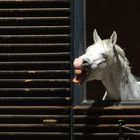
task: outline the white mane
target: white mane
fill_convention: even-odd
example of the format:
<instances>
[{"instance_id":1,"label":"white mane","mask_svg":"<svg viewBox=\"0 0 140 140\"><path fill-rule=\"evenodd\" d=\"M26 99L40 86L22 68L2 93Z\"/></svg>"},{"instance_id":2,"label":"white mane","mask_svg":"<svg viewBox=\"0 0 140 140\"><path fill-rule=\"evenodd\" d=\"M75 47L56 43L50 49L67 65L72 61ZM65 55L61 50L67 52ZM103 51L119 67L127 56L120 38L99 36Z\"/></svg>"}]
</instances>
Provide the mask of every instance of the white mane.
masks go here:
<instances>
[{"instance_id":1,"label":"white mane","mask_svg":"<svg viewBox=\"0 0 140 140\"><path fill-rule=\"evenodd\" d=\"M112 49L112 47L109 49L112 50L110 54L110 59L116 59L114 57L114 53L116 56L120 61L122 66L130 72L131 72L131 69L129 61L126 57L124 50L119 46L116 44L115 45ZM109 43L110 45L110 40L104 40L107 45L107 47L110 47L110 46ZM112 60L111 60L109 61L114 61Z\"/></svg>"},{"instance_id":2,"label":"white mane","mask_svg":"<svg viewBox=\"0 0 140 140\"><path fill-rule=\"evenodd\" d=\"M134 93L131 92L133 91L130 91L130 94L128 91L130 90L126 90L128 93L129 94L125 93L122 93L122 97L121 95L122 100L125 99L129 99L129 101L131 97L133 101L133 96L132 94L134 94L134 99L136 99L135 96L140 98L139 95L140 97L140 90L139 86L140 88L139 84L140 84L135 78L131 72L131 69L129 61L126 57L124 50L119 46L116 44L115 43L114 47L110 46L109 43L110 45L110 40L104 40L106 44L107 47L110 47L109 50L110 48L110 53L109 55L111 56L109 56L111 60L109 61L112 62L116 61L117 63L119 62L121 66L122 74L121 72L122 79L122 83L120 84L124 86L122 87L125 87L127 83L131 84L127 86L130 86L130 89L134 91ZM108 99L107 95L107 91L105 95L103 98L104 99ZM131 83L132 84L134 85L132 87ZM120 87L123 89L125 89L125 88ZM129 80L132 82L128 82ZM115 60L116 59L118 60Z\"/></svg>"},{"instance_id":3,"label":"white mane","mask_svg":"<svg viewBox=\"0 0 140 140\"><path fill-rule=\"evenodd\" d=\"M131 68L129 64L130 64L128 60L125 55L125 53L123 49L117 45L115 45L115 49L116 49L118 55L121 62L122 66L124 66L124 68L125 68L130 72L131 72Z\"/></svg>"}]
</instances>

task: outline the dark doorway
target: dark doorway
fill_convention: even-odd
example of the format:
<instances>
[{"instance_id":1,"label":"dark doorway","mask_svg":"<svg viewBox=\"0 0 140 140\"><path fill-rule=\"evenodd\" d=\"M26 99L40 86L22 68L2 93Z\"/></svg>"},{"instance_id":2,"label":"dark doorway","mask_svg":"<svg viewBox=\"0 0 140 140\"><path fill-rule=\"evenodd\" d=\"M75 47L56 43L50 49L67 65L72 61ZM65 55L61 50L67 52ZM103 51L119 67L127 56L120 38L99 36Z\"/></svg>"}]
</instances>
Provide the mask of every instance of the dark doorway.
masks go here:
<instances>
[{"instance_id":1,"label":"dark doorway","mask_svg":"<svg viewBox=\"0 0 140 140\"><path fill-rule=\"evenodd\" d=\"M86 3L86 27L87 33L86 31L87 42L87 46L91 45L93 43L92 34L94 29L96 28L98 32L102 39L109 38L112 33L115 29L118 35L118 39L117 44L123 48L124 49L125 49L126 56L128 59L132 68L132 73L136 76L140 76L140 67L139 63L140 57L140 34L139 36L140 30L140 6L139 1L135 0L125 0L121 1L115 0L87 0ZM97 81L92 81L87 83L87 99L101 99L103 95L105 90L101 82Z\"/></svg>"}]
</instances>

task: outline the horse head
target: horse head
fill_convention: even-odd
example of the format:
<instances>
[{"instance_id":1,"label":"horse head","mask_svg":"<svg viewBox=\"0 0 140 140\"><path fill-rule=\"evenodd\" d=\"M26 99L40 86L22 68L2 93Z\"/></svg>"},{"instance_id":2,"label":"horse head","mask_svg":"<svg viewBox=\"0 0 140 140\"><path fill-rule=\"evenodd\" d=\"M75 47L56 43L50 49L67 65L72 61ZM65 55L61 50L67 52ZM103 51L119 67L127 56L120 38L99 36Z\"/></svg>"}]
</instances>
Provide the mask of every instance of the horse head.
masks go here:
<instances>
[{"instance_id":1,"label":"horse head","mask_svg":"<svg viewBox=\"0 0 140 140\"><path fill-rule=\"evenodd\" d=\"M100 80L104 79L107 74L109 70L109 69L113 63L115 63L116 58L115 55L115 47L117 39L117 35L115 31L113 33L109 39L102 40L99 36L96 30L96 28L93 32L93 36L94 44L93 44L87 48L85 53L74 60L73 64L74 66L75 72L75 76L73 80L74 83L80 84L84 82L85 81L96 80Z\"/></svg>"}]
</instances>

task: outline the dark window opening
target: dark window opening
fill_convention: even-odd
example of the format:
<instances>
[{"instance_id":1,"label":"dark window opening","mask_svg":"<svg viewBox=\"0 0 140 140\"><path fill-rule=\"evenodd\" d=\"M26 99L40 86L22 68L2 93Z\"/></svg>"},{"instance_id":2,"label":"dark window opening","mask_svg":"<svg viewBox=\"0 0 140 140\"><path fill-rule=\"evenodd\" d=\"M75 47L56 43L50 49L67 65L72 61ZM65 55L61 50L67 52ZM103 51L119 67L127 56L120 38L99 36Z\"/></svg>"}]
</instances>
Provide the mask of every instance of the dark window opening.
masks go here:
<instances>
[{"instance_id":1,"label":"dark window opening","mask_svg":"<svg viewBox=\"0 0 140 140\"><path fill-rule=\"evenodd\" d=\"M139 76L140 74L140 64L139 66L140 54L139 56L140 50L139 42L140 34L139 36L140 30L140 26L139 28L140 22L140 15L139 17L140 9L140 5L138 1L136 0L125 0L121 1L115 0L107 0L103 1L99 0L87 0L86 3L86 46L92 45L93 41L93 36L92 38L93 30L96 28L98 32L102 39L104 39L109 38L112 33L115 30L117 32L118 36L117 44L123 48L124 49L125 49L126 56L128 59L132 68L132 72L135 76ZM94 99L92 100L102 99L103 95L104 95L105 89L100 81L92 81L87 83L86 90L86 99Z\"/></svg>"}]
</instances>

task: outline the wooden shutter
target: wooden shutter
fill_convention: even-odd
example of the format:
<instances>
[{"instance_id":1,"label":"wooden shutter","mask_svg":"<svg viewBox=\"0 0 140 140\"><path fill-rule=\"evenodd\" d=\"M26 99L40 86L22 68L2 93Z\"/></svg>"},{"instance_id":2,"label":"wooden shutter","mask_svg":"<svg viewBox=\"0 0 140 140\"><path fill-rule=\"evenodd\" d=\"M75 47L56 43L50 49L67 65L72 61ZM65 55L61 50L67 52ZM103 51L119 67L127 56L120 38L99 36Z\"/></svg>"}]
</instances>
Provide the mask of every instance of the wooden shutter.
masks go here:
<instances>
[{"instance_id":1,"label":"wooden shutter","mask_svg":"<svg viewBox=\"0 0 140 140\"><path fill-rule=\"evenodd\" d=\"M70 36L70 4L69 0L0 0L0 138L21 139L39 139L41 138L68 139L70 135L70 117L71 95L70 71L71 67L70 62L71 58L70 45L71 41Z\"/></svg>"},{"instance_id":2,"label":"wooden shutter","mask_svg":"<svg viewBox=\"0 0 140 140\"><path fill-rule=\"evenodd\" d=\"M101 140L105 139L110 140L119 140L119 121L122 121L123 119L122 125L129 128L129 129L122 128L123 137L126 140L130 139L131 140L139 140L140 136L140 132L139 134L140 128L140 107L137 105L129 105L131 104L127 105L111 106L105 107L101 107L100 105L96 106L95 105L91 106L78 106L74 107L74 124L73 135L75 138L75 140L85 140L92 139ZM136 130L132 131L131 131L131 128Z\"/></svg>"}]
</instances>

